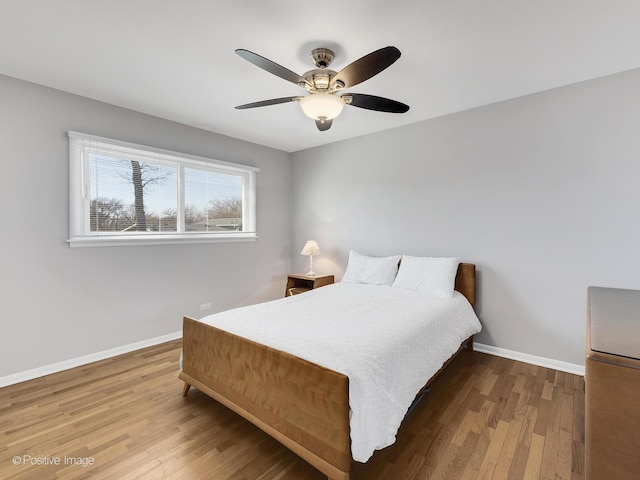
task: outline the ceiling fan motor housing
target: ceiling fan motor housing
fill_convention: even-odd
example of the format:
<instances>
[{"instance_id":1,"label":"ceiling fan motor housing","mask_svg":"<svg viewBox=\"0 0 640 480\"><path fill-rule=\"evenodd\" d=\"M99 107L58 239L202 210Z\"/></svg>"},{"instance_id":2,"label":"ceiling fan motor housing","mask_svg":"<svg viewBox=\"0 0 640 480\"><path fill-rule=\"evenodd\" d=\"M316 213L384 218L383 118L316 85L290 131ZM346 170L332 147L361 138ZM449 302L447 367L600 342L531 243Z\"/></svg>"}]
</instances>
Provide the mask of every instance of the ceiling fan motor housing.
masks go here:
<instances>
[{"instance_id":1,"label":"ceiling fan motor housing","mask_svg":"<svg viewBox=\"0 0 640 480\"><path fill-rule=\"evenodd\" d=\"M302 75L305 80L307 80L308 84L302 86L310 92L331 92L336 90L334 89L330 89L332 80L338 72L326 68L321 69L315 69L307 72Z\"/></svg>"}]
</instances>

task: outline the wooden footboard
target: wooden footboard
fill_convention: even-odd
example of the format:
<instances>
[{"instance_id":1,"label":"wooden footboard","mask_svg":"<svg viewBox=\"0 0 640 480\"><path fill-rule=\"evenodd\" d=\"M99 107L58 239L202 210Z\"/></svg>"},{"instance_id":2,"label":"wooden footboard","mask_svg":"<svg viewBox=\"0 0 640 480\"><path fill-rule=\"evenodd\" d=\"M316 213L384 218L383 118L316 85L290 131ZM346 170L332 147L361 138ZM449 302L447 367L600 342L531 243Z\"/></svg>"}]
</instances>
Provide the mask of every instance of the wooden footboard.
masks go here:
<instances>
[{"instance_id":1,"label":"wooden footboard","mask_svg":"<svg viewBox=\"0 0 640 480\"><path fill-rule=\"evenodd\" d=\"M250 421L324 473L332 480L348 480L351 463L349 419L348 380L346 376L281 351L265 346L197 321L188 317L183 318L183 367L180 376L187 384L194 386Z\"/></svg>"}]
</instances>

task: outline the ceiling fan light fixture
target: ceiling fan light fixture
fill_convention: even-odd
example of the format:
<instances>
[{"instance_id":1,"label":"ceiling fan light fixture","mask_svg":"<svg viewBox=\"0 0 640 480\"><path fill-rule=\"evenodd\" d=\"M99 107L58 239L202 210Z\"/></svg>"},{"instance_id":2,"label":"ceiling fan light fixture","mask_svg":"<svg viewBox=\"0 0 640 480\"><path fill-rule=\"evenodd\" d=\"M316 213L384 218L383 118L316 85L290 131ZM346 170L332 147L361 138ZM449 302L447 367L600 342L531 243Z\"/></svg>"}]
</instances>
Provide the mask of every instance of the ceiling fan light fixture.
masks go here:
<instances>
[{"instance_id":1,"label":"ceiling fan light fixture","mask_svg":"<svg viewBox=\"0 0 640 480\"><path fill-rule=\"evenodd\" d=\"M322 93L315 93L302 97L299 102L304 113L310 118L314 120L330 120L336 118L341 112L345 104L342 98L332 94Z\"/></svg>"}]
</instances>

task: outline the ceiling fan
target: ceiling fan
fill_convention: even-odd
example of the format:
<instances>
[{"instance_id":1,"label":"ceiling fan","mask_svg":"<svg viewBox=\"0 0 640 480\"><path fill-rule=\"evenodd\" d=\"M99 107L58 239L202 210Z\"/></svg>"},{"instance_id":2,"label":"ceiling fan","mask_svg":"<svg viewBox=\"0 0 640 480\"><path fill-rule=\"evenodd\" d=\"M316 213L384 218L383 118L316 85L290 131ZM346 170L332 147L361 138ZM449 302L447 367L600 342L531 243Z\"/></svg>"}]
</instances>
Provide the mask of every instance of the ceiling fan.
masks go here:
<instances>
[{"instance_id":1,"label":"ceiling fan","mask_svg":"<svg viewBox=\"0 0 640 480\"><path fill-rule=\"evenodd\" d=\"M352 93L338 94L341 90L352 87L376 75L391 65L402 55L396 47L388 46L371 53L351 63L338 73L328 68L334 58L334 52L327 48L316 48L310 54L317 68L300 75L266 58L245 49L234 50L239 56L272 74L298 85L307 91L308 95L286 97L267 100L236 106L235 109L246 109L292 102L298 102L306 115L314 120L318 129L324 132L331 127L333 119L339 115L345 104L365 109L393 113L405 113L410 107L398 101L371 95Z\"/></svg>"}]
</instances>

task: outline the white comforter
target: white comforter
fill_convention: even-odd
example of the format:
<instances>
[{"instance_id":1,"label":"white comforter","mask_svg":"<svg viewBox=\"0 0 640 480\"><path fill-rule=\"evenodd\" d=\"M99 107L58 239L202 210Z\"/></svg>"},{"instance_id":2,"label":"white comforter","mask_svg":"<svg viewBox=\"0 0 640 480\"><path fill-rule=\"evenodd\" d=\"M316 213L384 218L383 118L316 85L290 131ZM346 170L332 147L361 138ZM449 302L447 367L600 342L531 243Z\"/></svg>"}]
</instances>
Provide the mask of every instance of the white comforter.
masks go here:
<instances>
[{"instance_id":1,"label":"white comforter","mask_svg":"<svg viewBox=\"0 0 640 480\"><path fill-rule=\"evenodd\" d=\"M456 291L453 299L386 286L338 283L295 296L206 316L202 322L292 354L346 375L349 379L350 425L352 456L355 461L366 462L375 451L394 443L397 431L416 394L428 380L459 347L462 341L481 330L480 322L465 297Z\"/></svg>"}]
</instances>

